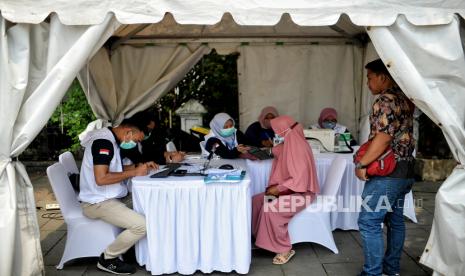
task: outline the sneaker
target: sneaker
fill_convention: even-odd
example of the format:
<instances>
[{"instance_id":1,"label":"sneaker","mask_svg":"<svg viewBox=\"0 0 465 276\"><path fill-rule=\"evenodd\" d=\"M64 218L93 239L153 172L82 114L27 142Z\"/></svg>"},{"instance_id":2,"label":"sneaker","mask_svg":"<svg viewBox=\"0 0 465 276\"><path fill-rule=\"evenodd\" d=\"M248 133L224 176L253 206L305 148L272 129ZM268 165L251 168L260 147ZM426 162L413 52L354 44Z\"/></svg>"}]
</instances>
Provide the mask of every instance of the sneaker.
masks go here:
<instances>
[{"instance_id":1,"label":"sneaker","mask_svg":"<svg viewBox=\"0 0 465 276\"><path fill-rule=\"evenodd\" d=\"M133 266L126 263L122 261L118 258L106 259L104 258L104 254L102 253L99 258L99 260L97 264L97 268L101 269L100 270L119 275L127 275L132 274L136 272L136 268Z\"/></svg>"},{"instance_id":2,"label":"sneaker","mask_svg":"<svg viewBox=\"0 0 465 276\"><path fill-rule=\"evenodd\" d=\"M383 273L382 276L400 276L400 274L399 273L393 274L387 274Z\"/></svg>"}]
</instances>

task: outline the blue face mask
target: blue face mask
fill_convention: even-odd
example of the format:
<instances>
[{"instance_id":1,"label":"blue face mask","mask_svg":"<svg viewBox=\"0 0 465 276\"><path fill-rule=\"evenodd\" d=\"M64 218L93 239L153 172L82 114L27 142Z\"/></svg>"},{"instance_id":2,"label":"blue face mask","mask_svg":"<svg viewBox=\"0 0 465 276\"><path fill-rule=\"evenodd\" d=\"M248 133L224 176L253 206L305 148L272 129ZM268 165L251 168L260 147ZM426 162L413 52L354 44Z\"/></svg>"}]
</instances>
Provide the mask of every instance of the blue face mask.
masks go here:
<instances>
[{"instance_id":1,"label":"blue face mask","mask_svg":"<svg viewBox=\"0 0 465 276\"><path fill-rule=\"evenodd\" d=\"M124 141L120 143L120 147L123 149L131 149L137 146L137 143L132 140L131 140L127 142L124 142Z\"/></svg>"},{"instance_id":2,"label":"blue face mask","mask_svg":"<svg viewBox=\"0 0 465 276\"><path fill-rule=\"evenodd\" d=\"M282 143L284 143L285 138L279 135L275 134L275 135L273 139L273 146L276 146Z\"/></svg>"},{"instance_id":3,"label":"blue face mask","mask_svg":"<svg viewBox=\"0 0 465 276\"><path fill-rule=\"evenodd\" d=\"M322 123L322 127L325 129L334 129L334 128L336 125L336 123L331 121L325 121L323 122Z\"/></svg>"},{"instance_id":4,"label":"blue face mask","mask_svg":"<svg viewBox=\"0 0 465 276\"><path fill-rule=\"evenodd\" d=\"M142 140L146 140L149 139L152 133L153 129L151 131L149 128L150 133L149 131L148 135L146 135L148 134L144 135L144 139Z\"/></svg>"},{"instance_id":5,"label":"blue face mask","mask_svg":"<svg viewBox=\"0 0 465 276\"><path fill-rule=\"evenodd\" d=\"M227 138L225 137L229 137L235 134L236 130L234 127L230 127L232 128L221 129L220 132L220 134L221 136Z\"/></svg>"}]
</instances>

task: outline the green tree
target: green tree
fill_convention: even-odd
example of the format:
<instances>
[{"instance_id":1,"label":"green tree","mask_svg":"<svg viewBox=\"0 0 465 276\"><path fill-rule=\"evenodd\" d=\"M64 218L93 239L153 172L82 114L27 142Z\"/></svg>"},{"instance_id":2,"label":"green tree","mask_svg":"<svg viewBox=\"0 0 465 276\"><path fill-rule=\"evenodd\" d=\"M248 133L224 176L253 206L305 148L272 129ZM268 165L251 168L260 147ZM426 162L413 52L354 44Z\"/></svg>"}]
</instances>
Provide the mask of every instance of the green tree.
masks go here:
<instances>
[{"instance_id":1,"label":"green tree","mask_svg":"<svg viewBox=\"0 0 465 276\"><path fill-rule=\"evenodd\" d=\"M225 112L231 115L235 119L237 124L239 123L238 100L237 60L239 54L225 55L219 55L214 51L208 55L204 56L186 75L185 78L178 83L177 87L169 92L157 101L156 105L161 114L162 119L161 123L166 126L168 123L168 114L170 109L173 112L184 103L191 99L196 99L204 105L208 112L204 118L204 125L208 125L208 123L215 114L221 112ZM180 125L179 118L173 114L173 127Z\"/></svg>"},{"instance_id":2,"label":"green tree","mask_svg":"<svg viewBox=\"0 0 465 276\"><path fill-rule=\"evenodd\" d=\"M72 143L70 147L63 150L68 150L75 152L80 148L80 144L78 136L87 126L92 121L96 119L88 103L84 93L77 79L75 79L68 90L66 95L63 101L54 112L50 120L50 124L57 124L61 126L65 134L71 139Z\"/></svg>"}]
</instances>

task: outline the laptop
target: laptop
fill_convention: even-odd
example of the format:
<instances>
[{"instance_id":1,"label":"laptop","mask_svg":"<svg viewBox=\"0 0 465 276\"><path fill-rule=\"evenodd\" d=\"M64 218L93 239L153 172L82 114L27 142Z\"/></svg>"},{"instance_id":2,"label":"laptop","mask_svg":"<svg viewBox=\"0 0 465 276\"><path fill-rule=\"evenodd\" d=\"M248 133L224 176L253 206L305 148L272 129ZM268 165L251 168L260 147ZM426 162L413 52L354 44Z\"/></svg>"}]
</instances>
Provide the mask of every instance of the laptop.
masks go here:
<instances>
[{"instance_id":1,"label":"laptop","mask_svg":"<svg viewBox=\"0 0 465 276\"><path fill-rule=\"evenodd\" d=\"M251 146L247 153L249 153L254 156L260 160L272 159L273 157L273 155L268 151L270 150L264 150L260 148Z\"/></svg>"},{"instance_id":2,"label":"laptop","mask_svg":"<svg viewBox=\"0 0 465 276\"><path fill-rule=\"evenodd\" d=\"M152 178L165 178L169 176L180 167L181 167L181 164L177 163L168 163L170 164L166 164L165 168L161 169L161 170L155 173L150 176Z\"/></svg>"}]
</instances>

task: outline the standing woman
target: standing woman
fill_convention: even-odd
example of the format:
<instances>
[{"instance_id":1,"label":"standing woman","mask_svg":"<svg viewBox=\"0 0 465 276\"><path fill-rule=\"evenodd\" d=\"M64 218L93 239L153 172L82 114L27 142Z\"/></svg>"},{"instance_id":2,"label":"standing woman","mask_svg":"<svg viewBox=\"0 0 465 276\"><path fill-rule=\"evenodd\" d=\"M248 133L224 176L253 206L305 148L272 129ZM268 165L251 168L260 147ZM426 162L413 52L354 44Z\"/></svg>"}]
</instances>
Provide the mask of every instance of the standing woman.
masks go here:
<instances>
[{"instance_id":1,"label":"standing woman","mask_svg":"<svg viewBox=\"0 0 465 276\"><path fill-rule=\"evenodd\" d=\"M275 107L269 106L262 109L261 113L258 118L258 120L250 125L246 130L245 135L249 141L250 145L257 147L272 147L273 145L272 140L274 136L274 133L271 127L270 121L276 117L279 116L278 112Z\"/></svg>"},{"instance_id":2,"label":"standing woman","mask_svg":"<svg viewBox=\"0 0 465 276\"><path fill-rule=\"evenodd\" d=\"M291 246L288 230L288 223L297 213L305 209L319 192L319 187L313 155L309 145L305 139L302 126L288 116L280 116L270 121L275 134L275 145L272 150L275 157L267 190L253 197L252 232L256 239L255 246L277 253L273 260L273 264L286 264L295 253ZM275 199L269 201L270 197Z\"/></svg>"}]
</instances>

